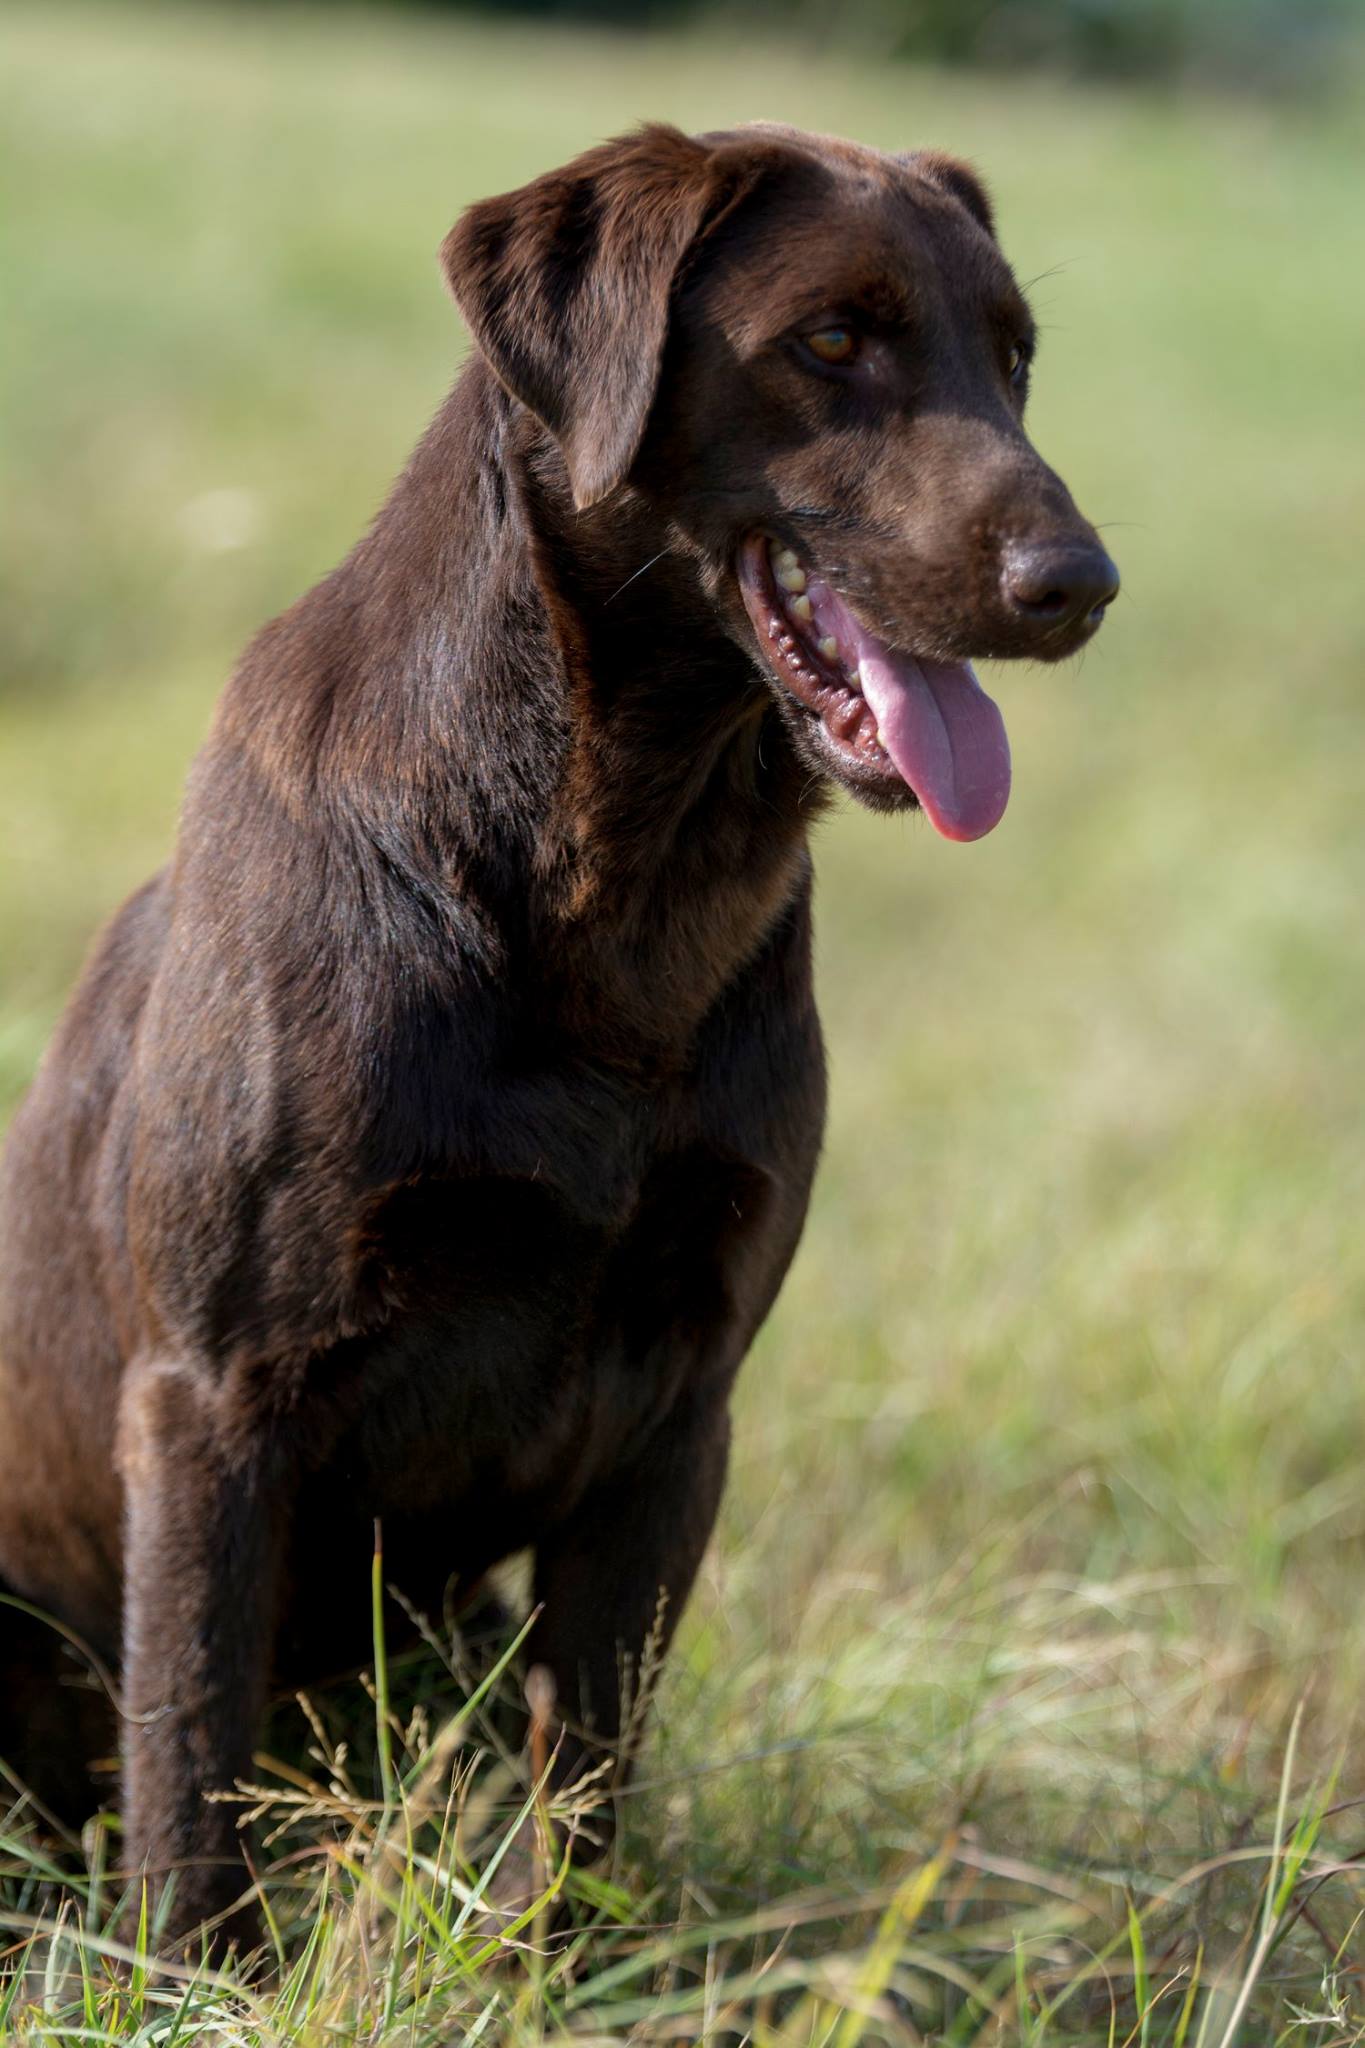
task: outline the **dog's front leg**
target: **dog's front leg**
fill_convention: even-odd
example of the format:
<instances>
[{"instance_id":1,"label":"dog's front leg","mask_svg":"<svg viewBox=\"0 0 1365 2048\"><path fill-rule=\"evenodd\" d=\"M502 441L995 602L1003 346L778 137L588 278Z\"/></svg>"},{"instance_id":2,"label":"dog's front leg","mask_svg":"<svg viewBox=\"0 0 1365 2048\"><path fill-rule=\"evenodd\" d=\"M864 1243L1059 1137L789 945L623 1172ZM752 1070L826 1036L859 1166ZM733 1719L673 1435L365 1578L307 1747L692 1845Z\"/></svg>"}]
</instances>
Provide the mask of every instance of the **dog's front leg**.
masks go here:
<instances>
[{"instance_id":1,"label":"dog's front leg","mask_svg":"<svg viewBox=\"0 0 1365 2048\"><path fill-rule=\"evenodd\" d=\"M537 1554L535 1592L542 1609L528 1643L528 1661L547 1670L554 1688L558 1747L552 1774L558 1791L605 1765L605 1784L622 1783L631 1759L645 1693L681 1615L712 1529L724 1486L729 1444L728 1384L722 1389L704 1389L669 1417L625 1470L590 1491ZM612 1832L610 1801L593 1814L592 1833L602 1841Z\"/></svg>"},{"instance_id":2,"label":"dog's front leg","mask_svg":"<svg viewBox=\"0 0 1365 2048\"><path fill-rule=\"evenodd\" d=\"M251 1881L241 1853L238 1804L213 1799L247 1774L269 1683L278 1605L288 1490L278 1457L258 1442L238 1442L222 1426L216 1386L191 1370L155 1363L130 1377L121 1415L121 1453L127 1493L123 1674L124 1808L127 1870L135 1881L144 1874L154 1902L172 1881L161 1940L166 1949L191 1938L206 1921L217 1920L214 1944L252 1945L260 1924L243 1899Z\"/></svg>"}]
</instances>

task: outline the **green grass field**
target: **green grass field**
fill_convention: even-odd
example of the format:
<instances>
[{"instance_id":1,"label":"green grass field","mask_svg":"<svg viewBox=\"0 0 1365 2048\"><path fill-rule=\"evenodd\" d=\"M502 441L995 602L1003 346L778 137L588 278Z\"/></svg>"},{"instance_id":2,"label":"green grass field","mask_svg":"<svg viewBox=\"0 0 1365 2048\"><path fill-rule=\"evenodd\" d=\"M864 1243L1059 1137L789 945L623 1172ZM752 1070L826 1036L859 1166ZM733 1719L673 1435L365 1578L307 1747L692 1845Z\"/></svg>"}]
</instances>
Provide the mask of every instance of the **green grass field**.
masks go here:
<instances>
[{"instance_id":1,"label":"green grass field","mask_svg":"<svg viewBox=\"0 0 1365 2048\"><path fill-rule=\"evenodd\" d=\"M571 1949L485 1942L462 1925L437 1824L420 1816L443 1767L419 1724L396 1754L408 1806L382 1810L370 1765L316 1766L320 1799L287 1815L272 1892L286 1960L266 1990L116 1973L102 1953L117 1836L88 1833L92 1873L64 1901L18 1805L0 1831L0 2039L166 2043L753 2042L757 2048L921 2042L1331 2048L1365 2039L1365 915L1365 374L1362 93L1300 109L853 68L830 49L612 40L385 13L9 5L1 28L7 315L0 703L0 1110L23 1089L95 925L168 850L182 775L239 644L351 544L437 401L464 346L433 255L456 210L645 115L699 127L767 115L897 146L935 141L975 158L997 189L1006 244L1045 324L1032 424L1121 560L1126 592L1082 665L998 677L1017 762L1010 813L988 841L953 848L918 824L842 812L820 834L819 959L834 1084L827 1156L802 1254L743 1378L729 1501L661 1696L619 1866L582 1899Z\"/></svg>"}]
</instances>

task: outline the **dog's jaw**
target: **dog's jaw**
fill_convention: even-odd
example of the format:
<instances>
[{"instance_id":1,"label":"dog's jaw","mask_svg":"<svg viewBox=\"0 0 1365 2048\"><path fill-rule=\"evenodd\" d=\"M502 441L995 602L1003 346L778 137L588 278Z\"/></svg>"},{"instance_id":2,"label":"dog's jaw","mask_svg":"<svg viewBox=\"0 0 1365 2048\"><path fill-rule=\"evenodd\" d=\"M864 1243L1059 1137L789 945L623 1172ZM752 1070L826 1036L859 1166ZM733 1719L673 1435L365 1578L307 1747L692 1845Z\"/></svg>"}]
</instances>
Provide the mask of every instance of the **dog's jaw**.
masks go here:
<instances>
[{"instance_id":1,"label":"dog's jaw","mask_svg":"<svg viewBox=\"0 0 1365 2048\"><path fill-rule=\"evenodd\" d=\"M1010 755L1002 718L966 663L935 662L894 650L872 633L828 582L803 565L796 552L761 532L746 537L738 552L735 573L765 669L783 694L803 711L827 772L855 795L881 809L917 803L943 837L972 841L993 829L1005 810L1010 788Z\"/></svg>"}]
</instances>

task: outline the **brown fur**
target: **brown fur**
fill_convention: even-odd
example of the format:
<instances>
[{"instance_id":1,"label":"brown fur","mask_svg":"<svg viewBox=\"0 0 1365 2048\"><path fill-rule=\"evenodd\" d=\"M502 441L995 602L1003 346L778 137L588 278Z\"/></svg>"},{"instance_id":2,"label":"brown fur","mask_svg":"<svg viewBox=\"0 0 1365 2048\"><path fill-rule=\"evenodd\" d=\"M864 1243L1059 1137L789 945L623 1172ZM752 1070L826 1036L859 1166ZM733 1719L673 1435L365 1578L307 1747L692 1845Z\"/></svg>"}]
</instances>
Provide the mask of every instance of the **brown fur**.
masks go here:
<instances>
[{"instance_id":1,"label":"brown fur","mask_svg":"<svg viewBox=\"0 0 1365 2048\"><path fill-rule=\"evenodd\" d=\"M761 665L734 578L738 541L763 529L819 560L879 632L930 655L1069 653L1090 627L1026 617L1001 581L1010 547L1096 543L1025 437L1001 351L1030 327L974 174L942 157L895 157L771 127L692 139L655 127L467 213L442 255L479 347L364 541L246 651L191 777L175 859L104 931L9 1140L0 1221L0 1587L62 1619L119 1675L129 1867L178 1873L171 1936L229 1908L245 1886L232 1808L204 1797L245 1774L268 1693L366 1657L371 1523L383 1517L387 1575L428 1612L512 1550L533 1547L539 1617L530 1645L572 1730L559 1769L571 1776L620 1730L619 1660L641 1650L664 1589L672 1628L706 1543L724 1479L730 1385L796 1248L821 1137L825 1076L811 985L808 832L829 779L806 714ZM58 1639L15 1608L0 1608L0 1752L48 1805L76 1815L94 1799L85 1761L106 1744L93 1695L59 1686ZM787 338L800 321L849 304L877 330L881 385L855 401L797 364Z\"/></svg>"}]
</instances>

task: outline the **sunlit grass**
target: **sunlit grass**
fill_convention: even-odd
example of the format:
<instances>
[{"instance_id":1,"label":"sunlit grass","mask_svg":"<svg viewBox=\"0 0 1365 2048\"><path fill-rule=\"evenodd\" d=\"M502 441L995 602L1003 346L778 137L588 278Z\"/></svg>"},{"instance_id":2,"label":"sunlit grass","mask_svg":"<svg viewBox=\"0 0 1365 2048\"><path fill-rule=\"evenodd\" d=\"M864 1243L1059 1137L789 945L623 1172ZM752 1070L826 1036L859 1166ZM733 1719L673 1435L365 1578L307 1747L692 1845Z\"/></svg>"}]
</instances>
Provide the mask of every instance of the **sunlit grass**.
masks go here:
<instances>
[{"instance_id":1,"label":"sunlit grass","mask_svg":"<svg viewBox=\"0 0 1365 2048\"><path fill-rule=\"evenodd\" d=\"M452 1832L485 1782L441 1731L466 1695L457 1675L394 1669L387 1806L367 1695L284 1716L298 1757L261 1755L259 1856L284 1958L257 1987L105 1969L119 1888L113 1824L89 1833L67 1894L19 1803L0 1831L0 1916L13 1944L0 2038L388 2042L699 2039L777 2044L1130 2042L1152 2048L1334 2047L1365 2037L1360 1962L1365 1437L1360 1426L1365 1285L1365 824L1362 820L1365 243L1356 104L1293 110L857 69L829 51L621 41L385 13L26 7L0 24L7 189L6 508L0 591L0 1100L23 1088L94 925L168 850L183 771L240 642L350 545L440 394L462 346L433 253L457 209L646 114L700 127L760 115L973 155L996 185L1006 242L1045 322L1035 428L1120 557L1126 594L1082 666L1000 678L1017 764L1011 811L987 842L953 849L917 825L842 814L820 836L819 961L834 1084L828 1153L801 1258L741 1383L731 1493L664 1689L617 1864L575 1887L579 1933L556 1949L532 1925L499 1953L457 1916L491 1851Z\"/></svg>"}]
</instances>

